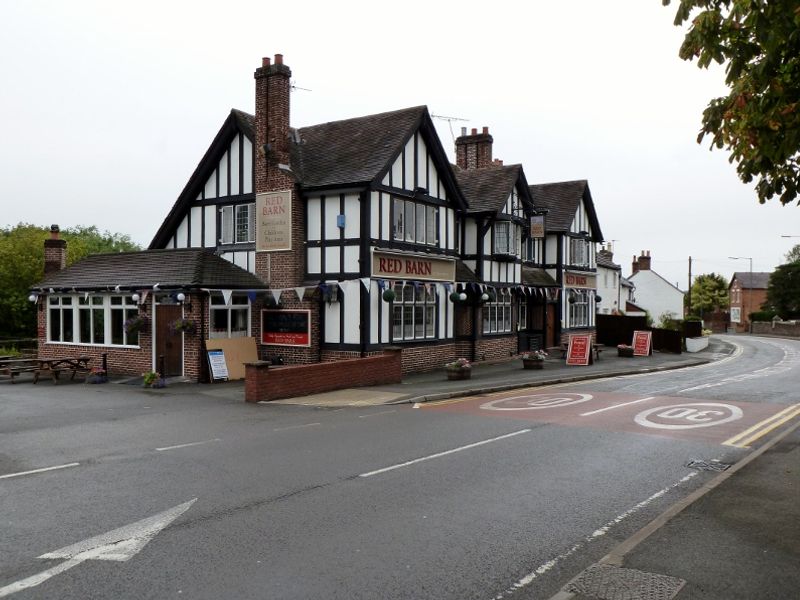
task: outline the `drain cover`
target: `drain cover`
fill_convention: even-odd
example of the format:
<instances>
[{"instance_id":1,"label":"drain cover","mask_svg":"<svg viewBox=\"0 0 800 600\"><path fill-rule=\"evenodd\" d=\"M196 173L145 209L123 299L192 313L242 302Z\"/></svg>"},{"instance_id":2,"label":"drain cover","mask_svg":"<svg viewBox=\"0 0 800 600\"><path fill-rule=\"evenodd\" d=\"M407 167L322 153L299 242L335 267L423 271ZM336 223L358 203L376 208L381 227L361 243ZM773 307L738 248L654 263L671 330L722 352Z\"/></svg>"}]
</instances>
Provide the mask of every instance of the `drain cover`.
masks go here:
<instances>
[{"instance_id":1,"label":"drain cover","mask_svg":"<svg viewBox=\"0 0 800 600\"><path fill-rule=\"evenodd\" d=\"M686 463L685 467L701 470L720 472L727 470L732 465L727 463L722 463L714 459L709 461L694 459Z\"/></svg>"},{"instance_id":2,"label":"drain cover","mask_svg":"<svg viewBox=\"0 0 800 600\"><path fill-rule=\"evenodd\" d=\"M609 565L595 564L584 570L574 581L567 585L567 591L602 600L671 600L681 589L686 582L682 579L630 569L622 568Z\"/></svg>"}]
</instances>

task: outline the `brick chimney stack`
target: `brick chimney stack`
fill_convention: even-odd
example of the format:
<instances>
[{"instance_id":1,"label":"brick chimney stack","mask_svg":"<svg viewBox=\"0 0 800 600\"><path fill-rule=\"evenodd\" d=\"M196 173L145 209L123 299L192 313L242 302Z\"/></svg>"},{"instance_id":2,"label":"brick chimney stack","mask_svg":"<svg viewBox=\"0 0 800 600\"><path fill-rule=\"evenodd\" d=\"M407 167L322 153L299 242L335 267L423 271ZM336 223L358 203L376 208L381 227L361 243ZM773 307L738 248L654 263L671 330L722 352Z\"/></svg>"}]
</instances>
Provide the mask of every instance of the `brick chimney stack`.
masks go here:
<instances>
[{"instance_id":1,"label":"brick chimney stack","mask_svg":"<svg viewBox=\"0 0 800 600\"><path fill-rule=\"evenodd\" d=\"M50 238L44 241L44 275L46 276L52 273L62 270L66 267L66 252L67 242L60 238L60 230L58 224L53 224L50 229Z\"/></svg>"},{"instance_id":2,"label":"brick chimney stack","mask_svg":"<svg viewBox=\"0 0 800 600\"><path fill-rule=\"evenodd\" d=\"M647 251L642 251L642 252L639 258L639 270L651 270L651 263L650 250Z\"/></svg>"},{"instance_id":3,"label":"brick chimney stack","mask_svg":"<svg viewBox=\"0 0 800 600\"><path fill-rule=\"evenodd\" d=\"M256 193L290 189L293 185L293 180L287 172L278 168L278 165L290 166L289 152L290 144L290 108L291 70L283 62L283 54L275 54L273 65L267 57L262 59L262 66L255 71L254 76L256 81L255 126L255 189Z\"/></svg>"},{"instance_id":4,"label":"brick chimney stack","mask_svg":"<svg viewBox=\"0 0 800 600\"><path fill-rule=\"evenodd\" d=\"M472 129L470 135L466 135L466 129L462 127L462 135L457 138L455 142L456 150L456 165L463 170L482 169L493 165L492 154L492 149L493 139L489 132L488 127L483 127L482 131L479 135L476 128Z\"/></svg>"}]
</instances>

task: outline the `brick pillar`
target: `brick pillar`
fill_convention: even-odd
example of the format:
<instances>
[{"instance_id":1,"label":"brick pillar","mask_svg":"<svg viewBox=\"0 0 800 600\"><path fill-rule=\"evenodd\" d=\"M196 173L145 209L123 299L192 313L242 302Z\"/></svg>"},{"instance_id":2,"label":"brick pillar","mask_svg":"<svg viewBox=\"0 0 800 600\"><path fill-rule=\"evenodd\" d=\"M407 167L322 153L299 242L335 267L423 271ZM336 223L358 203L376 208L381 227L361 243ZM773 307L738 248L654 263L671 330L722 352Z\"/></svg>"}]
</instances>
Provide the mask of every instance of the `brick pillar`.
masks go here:
<instances>
[{"instance_id":1,"label":"brick pillar","mask_svg":"<svg viewBox=\"0 0 800 600\"><path fill-rule=\"evenodd\" d=\"M66 241L60 238L60 230L58 225L55 224L50 227L50 238L45 240L44 245L44 275L46 276L52 273L62 270L66 267Z\"/></svg>"}]
</instances>

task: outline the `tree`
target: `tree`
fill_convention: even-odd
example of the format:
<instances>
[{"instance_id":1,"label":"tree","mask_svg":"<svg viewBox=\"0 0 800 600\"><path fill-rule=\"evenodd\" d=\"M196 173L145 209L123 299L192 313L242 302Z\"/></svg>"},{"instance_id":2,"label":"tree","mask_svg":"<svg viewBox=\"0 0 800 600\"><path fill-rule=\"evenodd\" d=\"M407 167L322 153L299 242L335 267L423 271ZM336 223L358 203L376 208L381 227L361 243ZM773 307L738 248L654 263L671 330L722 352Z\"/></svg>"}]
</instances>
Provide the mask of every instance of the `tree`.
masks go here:
<instances>
[{"instance_id":1,"label":"tree","mask_svg":"<svg viewBox=\"0 0 800 600\"><path fill-rule=\"evenodd\" d=\"M726 96L712 99L704 111L698 143L707 135L711 137L713 147L730 150L730 162L736 162L740 179L747 184L758 176L756 188L760 204L777 195L784 206L795 200L800 190L800 34L800 0L679 0L674 22L678 27L691 18L691 24L678 54L684 60L697 59L698 68L707 68L712 61L726 65L726 80L730 93ZM672 0L662 0L663 5L669 5Z\"/></svg>"},{"instance_id":2,"label":"tree","mask_svg":"<svg viewBox=\"0 0 800 600\"><path fill-rule=\"evenodd\" d=\"M694 314L702 314L729 307L728 281L723 276L713 273L707 274L703 274L696 277L692 285L691 292L691 302L690 311Z\"/></svg>"},{"instance_id":3,"label":"tree","mask_svg":"<svg viewBox=\"0 0 800 600\"><path fill-rule=\"evenodd\" d=\"M49 228L21 223L14 227L0 229L0 337L33 336L36 332L35 313L33 305L28 299L30 288L44 277L44 240L49 237ZM81 227L63 229L61 237L67 241L67 265L72 263L90 254L108 252L129 251L141 249L126 235L101 232L95 227Z\"/></svg>"},{"instance_id":4,"label":"tree","mask_svg":"<svg viewBox=\"0 0 800 600\"><path fill-rule=\"evenodd\" d=\"M793 263L800 262L800 244L793 246L793 248L785 255L785 259L787 263Z\"/></svg>"},{"instance_id":5,"label":"tree","mask_svg":"<svg viewBox=\"0 0 800 600\"><path fill-rule=\"evenodd\" d=\"M777 267L770 277L767 292L767 300L764 307L774 309L782 319L800 318L800 262L791 262Z\"/></svg>"}]
</instances>

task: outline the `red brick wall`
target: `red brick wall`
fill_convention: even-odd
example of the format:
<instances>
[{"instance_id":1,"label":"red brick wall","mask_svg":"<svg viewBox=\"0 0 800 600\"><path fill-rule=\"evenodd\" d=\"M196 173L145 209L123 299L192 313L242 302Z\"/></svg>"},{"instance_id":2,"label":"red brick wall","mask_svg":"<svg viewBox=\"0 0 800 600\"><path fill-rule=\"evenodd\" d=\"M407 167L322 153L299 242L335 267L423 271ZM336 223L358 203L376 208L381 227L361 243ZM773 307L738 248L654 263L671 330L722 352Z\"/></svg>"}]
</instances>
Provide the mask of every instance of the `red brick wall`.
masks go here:
<instances>
[{"instance_id":1,"label":"red brick wall","mask_svg":"<svg viewBox=\"0 0 800 600\"><path fill-rule=\"evenodd\" d=\"M402 360L400 351L392 350L380 355L350 360L283 367L269 367L267 363L251 363L246 366L245 391L245 401L255 402L306 395L359 386L399 383L402 378Z\"/></svg>"},{"instance_id":2,"label":"red brick wall","mask_svg":"<svg viewBox=\"0 0 800 600\"><path fill-rule=\"evenodd\" d=\"M774 325L770 322L753 322L753 334L759 334L777 335L781 336L800 338L800 321L792 321L790 322L776 322Z\"/></svg>"},{"instance_id":3,"label":"red brick wall","mask_svg":"<svg viewBox=\"0 0 800 600\"><path fill-rule=\"evenodd\" d=\"M517 353L518 342L516 334L505 336L494 336L481 338L476 341L476 360L493 360L511 357Z\"/></svg>"},{"instance_id":4,"label":"red brick wall","mask_svg":"<svg viewBox=\"0 0 800 600\"><path fill-rule=\"evenodd\" d=\"M466 358L470 358L469 354L459 355L456 350L456 343L450 343L446 344L430 345L414 347L403 345L402 350L402 373L421 372L430 371L440 368L445 364L453 361L461 357Z\"/></svg>"}]
</instances>

